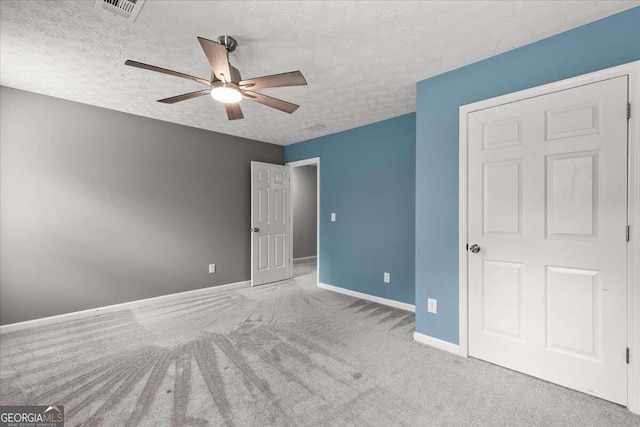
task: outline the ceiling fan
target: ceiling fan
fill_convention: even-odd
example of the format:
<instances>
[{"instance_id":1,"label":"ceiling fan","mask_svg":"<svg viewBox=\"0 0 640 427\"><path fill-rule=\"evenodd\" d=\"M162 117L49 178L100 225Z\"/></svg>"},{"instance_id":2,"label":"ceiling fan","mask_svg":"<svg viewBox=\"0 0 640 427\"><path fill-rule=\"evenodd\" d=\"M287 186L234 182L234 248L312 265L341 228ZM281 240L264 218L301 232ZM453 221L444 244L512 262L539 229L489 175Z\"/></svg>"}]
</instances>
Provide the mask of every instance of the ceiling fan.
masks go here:
<instances>
[{"instance_id":1,"label":"ceiling fan","mask_svg":"<svg viewBox=\"0 0 640 427\"><path fill-rule=\"evenodd\" d=\"M211 79L209 80L135 61L127 60L124 65L145 69L194 81L206 86L208 88L159 100L158 102L170 104L210 94L216 100L225 104L228 120L244 119L239 103L244 98L290 114L299 109L298 105L253 91L258 89L306 85L306 80L300 71L295 71L242 80L239 71L229 63L228 54L236 49L238 42L231 36L219 36L217 42L200 37L198 39L212 69Z\"/></svg>"}]
</instances>

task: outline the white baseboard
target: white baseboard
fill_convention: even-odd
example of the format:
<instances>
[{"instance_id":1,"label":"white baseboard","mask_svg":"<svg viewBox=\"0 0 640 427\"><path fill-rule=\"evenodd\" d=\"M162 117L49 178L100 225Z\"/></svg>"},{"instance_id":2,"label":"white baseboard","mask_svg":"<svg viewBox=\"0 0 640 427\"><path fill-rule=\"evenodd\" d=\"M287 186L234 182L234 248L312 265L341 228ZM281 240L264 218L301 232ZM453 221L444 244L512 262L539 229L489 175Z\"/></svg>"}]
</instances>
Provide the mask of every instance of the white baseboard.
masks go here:
<instances>
[{"instance_id":1,"label":"white baseboard","mask_svg":"<svg viewBox=\"0 0 640 427\"><path fill-rule=\"evenodd\" d=\"M303 261L315 259L318 257L316 256L306 256L308 257L303 257L293 258L293 261Z\"/></svg>"},{"instance_id":2,"label":"white baseboard","mask_svg":"<svg viewBox=\"0 0 640 427\"><path fill-rule=\"evenodd\" d=\"M335 292L370 301L389 306L411 312L415 312L415 305L388 299L367 294L343 288L323 283L318 283L317 287L324 289Z\"/></svg>"},{"instance_id":3,"label":"white baseboard","mask_svg":"<svg viewBox=\"0 0 640 427\"><path fill-rule=\"evenodd\" d=\"M153 301L170 300L190 295L214 293L221 289L231 288L235 287L239 288L250 287L251 281L238 282L198 289L154 297L122 303L96 308L62 314L20 322L4 325L0 325L0 333L7 333L55 323L70 320L87 317L98 314L108 313L148 303Z\"/></svg>"},{"instance_id":4,"label":"white baseboard","mask_svg":"<svg viewBox=\"0 0 640 427\"><path fill-rule=\"evenodd\" d=\"M414 337L413 337L416 342L436 348L445 351L458 355L460 355L459 345L455 344L445 341L426 335L414 331Z\"/></svg>"}]
</instances>

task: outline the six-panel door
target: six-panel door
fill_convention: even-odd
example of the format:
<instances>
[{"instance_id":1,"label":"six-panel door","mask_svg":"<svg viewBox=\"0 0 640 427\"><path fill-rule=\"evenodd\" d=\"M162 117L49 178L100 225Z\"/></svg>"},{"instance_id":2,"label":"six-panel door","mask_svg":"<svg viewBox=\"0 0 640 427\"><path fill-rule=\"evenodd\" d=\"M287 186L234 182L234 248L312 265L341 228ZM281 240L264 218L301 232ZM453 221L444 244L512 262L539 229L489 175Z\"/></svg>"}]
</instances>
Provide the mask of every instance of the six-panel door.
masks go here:
<instances>
[{"instance_id":1,"label":"six-panel door","mask_svg":"<svg viewBox=\"0 0 640 427\"><path fill-rule=\"evenodd\" d=\"M253 161L251 165L252 198L251 209L252 225L251 229L252 261L252 285L256 285L288 279L290 275L290 265L289 242L290 224L289 199L290 195L289 184L289 167L285 166L258 162Z\"/></svg>"},{"instance_id":2,"label":"six-panel door","mask_svg":"<svg viewBox=\"0 0 640 427\"><path fill-rule=\"evenodd\" d=\"M479 253L469 253L468 263L469 303L469 355L622 404L626 404L626 338L627 282L626 275L627 245L625 235L627 220L627 77L621 77L474 112L468 115L469 160L468 167L469 208L468 213L469 243L481 246Z\"/></svg>"}]
</instances>

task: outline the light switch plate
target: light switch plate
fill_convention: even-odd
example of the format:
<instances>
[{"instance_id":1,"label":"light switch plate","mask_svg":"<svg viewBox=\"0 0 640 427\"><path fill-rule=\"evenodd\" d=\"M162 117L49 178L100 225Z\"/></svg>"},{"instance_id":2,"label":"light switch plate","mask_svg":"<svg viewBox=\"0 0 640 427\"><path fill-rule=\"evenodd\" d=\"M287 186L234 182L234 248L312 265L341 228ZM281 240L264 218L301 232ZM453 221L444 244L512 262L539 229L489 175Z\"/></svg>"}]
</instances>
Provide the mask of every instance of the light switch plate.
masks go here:
<instances>
[{"instance_id":1,"label":"light switch plate","mask_svg":"<svg viewBox=\"0 0 640 427\"><path fill-rule=\"evenodd\" d=\"M331 222L335 222L336 220L336 213L331 213Z\"/></svg>"}]
</instances>

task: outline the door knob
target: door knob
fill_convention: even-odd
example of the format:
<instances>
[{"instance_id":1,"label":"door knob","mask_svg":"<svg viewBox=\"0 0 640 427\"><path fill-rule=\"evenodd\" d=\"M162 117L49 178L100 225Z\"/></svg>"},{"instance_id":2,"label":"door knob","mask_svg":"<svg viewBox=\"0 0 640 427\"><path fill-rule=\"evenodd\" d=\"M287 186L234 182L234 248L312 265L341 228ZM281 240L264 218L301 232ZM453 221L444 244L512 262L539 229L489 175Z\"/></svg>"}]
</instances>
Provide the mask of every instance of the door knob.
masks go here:
<instances>
[{"instance_id":1,"label":"door knob","mask_svg":"<svg viewBox=\"0 0 640 427\"><path fill-rule=\"evenodd\" d=\"M258 232L260 231L259 228L250 228L250 231L254 232Z\"/></svg>"},{"instance_id":2,"label":"door knob","mask_svg":"<svg viewBox=\"0 0 640 427\"><path fill-rule=\"evenodd\" d=\"M469 251L471 251L473 253L478 253L481 249L480 245L474 244L469 247Z\"/></svg>"}]
</instances>

